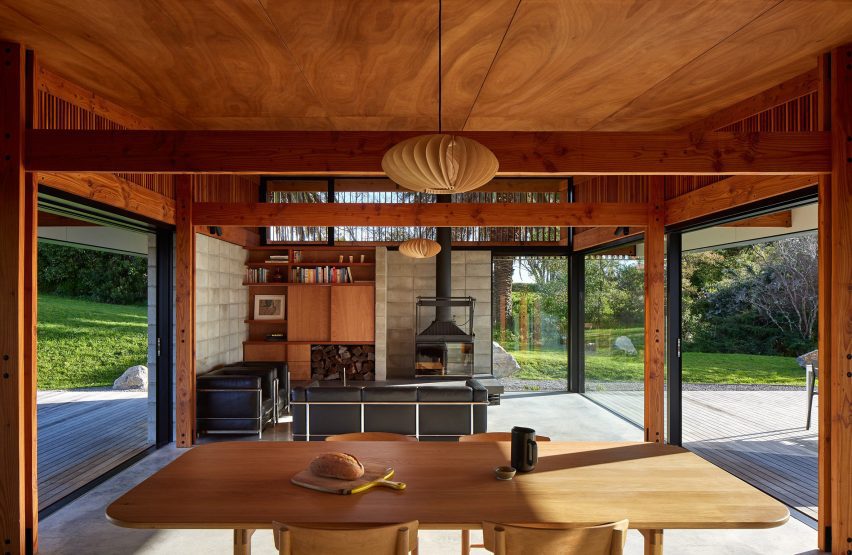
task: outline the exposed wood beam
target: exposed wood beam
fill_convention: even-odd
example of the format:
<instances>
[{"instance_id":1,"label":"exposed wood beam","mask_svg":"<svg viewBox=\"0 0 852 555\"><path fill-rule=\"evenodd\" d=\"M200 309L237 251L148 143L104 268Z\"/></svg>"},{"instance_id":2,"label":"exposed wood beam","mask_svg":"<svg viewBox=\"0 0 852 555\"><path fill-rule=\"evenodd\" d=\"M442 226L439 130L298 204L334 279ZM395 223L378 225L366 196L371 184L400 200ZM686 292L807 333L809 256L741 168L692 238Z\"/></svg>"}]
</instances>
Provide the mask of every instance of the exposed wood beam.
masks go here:
<instances>
[{"instance_id":1,"label":"exposed wood beam","mask_svg":"<svg viewBox=\"0 0 852 555\"><path fill-rule=\"evenodd\" d=\"M832 502L831 458L832 398L831 390L832 378L831 366L833 357L831 348L832 344L831 265L832 258L831 215L831 175L823 175L819 177L818 192L818 334L818 345L817 377L820 389L818 409L818 513L818 547L820 551L830 551L831 542ZM831 54L825 53L818 58L819 89L817 99L818 116L817 125L819 130L831 130L831 104L830 100L831 86Z\"/></svg>"},{"instance_id":2,"label":"exposed wood beam","mask_svg":"<svg viewBox=\"0 0 852 555\"><path fill-rule=\"evenodd\" d=\"M795 77L700 120L683 127L679 131L690 133L696 133L711 132L736 122L816 91L819 83L819 79L816 68Z\"/></svg>"},{"instance_id":3,"label":"exposed wood beam","mask_svg":"<svg viewBox=\"0 0 852 555\"><path fill-rule=\"evenodd\" d=\"M243 227L220 227L221 233L214 233L210 231L210 226L196 226L195 231L200 234L244 247L255 247L260 245L260 241L259 234L256 229L251 229Z\"/></svg>"},{"instance_id":4,"label":"exposed wood beam","mask_svg":"<svg viewBox=\"0 0 852 555\"><path fill-rule=\"evenodd\" d=\"M502 178L490 182L479 188L476 192L533 193L555 193L564 188L565 180L557 178ZM348 178L335 180L335 191L340 192L411 192L387 178L379 177L377 178ZM272 179L266 183L269 191L305 192L327 192L327 181L321 177L316 179Z\"/></svg>"},{"instance_id":5,"label":"exposed wood beam","mask_svg":"<svg viewBox=\"0 0 852 555\"><path fill-rule=\"evenodd\" d=\"M195 437L195 383L196 377L195 348L195 229L192 222L193 216L193 194L194 178L189 175L179 175L176 180L175 289L175 319L176 333L175 356L175 382L176 386L175 399L175 442L178 447L192 447Z\"/></svg>"},{"instance_id":6,"label":"exposed wood beam","mask_svg":"<svg viewBox=\"0 0 852 555\"><path fill-rule=\"evenodd\" d=\"M788 228L792 227L792 210L786 210L778 212L754 217L738 221L722 224L722 227L765 227Z\"/></svg>"},{"instance_id":7,"label":"exposed wood beam","mask_svg":"<svg viewBox=\"0 0 852 555\"><path fill-rule=\"evenodd\" d=\"M644 226L647 222L646 203L511 204L507 203L474 204L462 203L384 204L242 203L196 203L193 211L194 225L251 227L280 226L374 226L483 227L550 226L561 227L609 225Z\"/></svg>"},{"instance_id":8,"label":"exposed wood beam","mask_svg":"<svg viewBox=\"0 0 852 555\"><path fill-rule=\"evenodd\" d=\"M231 173L264 174L381 175L381 159L390 146L417 134L412 132L356 132L168 131L90 131L34 130L27 133L26 168L31 171L122 173ZM830 171L829 136L821 132L765 133L707 133L692 137L686 134L634 132L469 132L464 135L479 141L492 150L500 161L500 175L515 176L533 175L620 174L674 175L681 174L817 174Z\"/></svg>"},{"instance_id":9,"label":"exposed wood beam","mask_svg":"<svg viewBox=\"0 0 852 555\"><path fill-rule=\"evenodd\" d=\"M24 387L26 382L25 353L25 342L28 335L24 319L25 305L25 272L26 212L23 154L24 121L25 117L24 74L25 63L23 50L19 44L0 41L0 147L0 205L2 212L0 219L0 316L0 541L3 553L23 553L29 549L26 544L25 484L29 482L25 475L27 451L30 447L25 444Z\"/></svg>"},{"instance_id":10,"label":"exposed wood beam","mask_svg":"<svg viewBox=\"0 0 852 555\"><path fill-rule=\"evenodd\" d=\"M154 122L139 116L121 106L101 97L45 68L41 65L38 70L38 90L48 93L56 97L127 128L132 129L152 129L157 126ZM167 120L155 122L162 124Z\"/></svg>"},{"instance_id":11,"label":"exposed wood beam","mask_svg":"<svg viewBox=\"0 0 852 555\"><path fill-rule=\"evenodd\" d=\"M661 444L665 443L664 399L665 371L665 265L665 213L664 184L662 176L651 177L649 190L648 217L648 224L645 230L644 252L645 268L644 300L645 304L644 388L644 417L645 441Z\"/></svg>"},{"instance_id":12,"label":"exposed wood beam","mask_svg":"<svg viewBox=\"0 0 852 555\"><path fill-rule=\"evenodd\" d=\"M847 553L852 550L852 253L852 164L852 70L852 43L832 50L831 61L831 127L833 170L831 176L830 211L831 225L831 363L831 419L832 553Z\"/></svg>"},{"instance_id":13,"label":"exposed wood beam","mask_svg":"<svg viewBox=\"0 0 852 555\"><path fill-rule=\"evenodd\" d=\"M40 184L112 207L131 212L168 224L175 224L175 200L110 174L86 173L38 173L38 180Z\"/></svg>"},{"instance_id":14,"label":"exposed wood beam","mask_svg":"<svg viewBox=\"0 0 852 555\"><path fill-rule=\"evenodd\" d=\"M811 187L817 184L818 176L801 175L799 176L734 176L668 200L666 206L667 225L675 225L700 218L729 209L743 206L780 195Z\"/></svg>"},{"instance_id":15,"label":"exposed wood beam","mask_svg":"<svg viewBox=\"0 0 852 555\"><path fill-rule=\"evenodd\" d=\"M621 240L625 237L633 237L641 235L644 231L643 227L633 228L628 227L628 234L615 236L615 232L619 227L608 226L591 228L575 233L574 238L574 247L576 251L582 251L601 246Z\"/></svg>"}]
</instances>

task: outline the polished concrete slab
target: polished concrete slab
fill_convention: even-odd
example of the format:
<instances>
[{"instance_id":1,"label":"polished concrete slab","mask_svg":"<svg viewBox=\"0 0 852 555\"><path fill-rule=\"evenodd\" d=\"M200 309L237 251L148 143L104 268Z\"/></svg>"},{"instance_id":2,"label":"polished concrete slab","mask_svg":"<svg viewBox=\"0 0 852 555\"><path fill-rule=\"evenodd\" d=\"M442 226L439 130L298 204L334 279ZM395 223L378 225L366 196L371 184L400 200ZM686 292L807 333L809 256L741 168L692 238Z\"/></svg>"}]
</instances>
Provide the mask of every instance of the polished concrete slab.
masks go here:
<instances>
[{"instance_id":1,"label":"polished concrete slab","mask_svg":"<svg viewBox=\"0 0 852 555\"><path fill-rule=\"evenodd\" d=\"M185 452L170 445L159 450L127 470L107 481L42 521L40 531L40 553L105 555L120 554L226 554L231 552L232 533L219 530L137 530L120 528L107 521L103 513L110 502L160 468ZM514 425L528 425L556 440L639 440L636 428L579 395L568 394L518 393L505 395L501 405L489 408L489 429L494 430L508 430ZM768 530L683 530L666 532L665 549L666 554L794 554L816 553L816 531L799 521L793 520L781 527ZM451 554L459 552L459 532L426 531L421 534L421 555ZM252 545L254 554L275 554L270 531L260 531L253 538ZM643 552L642 537L636 532L630 532L626 553L639 554ZM264 440L284 436L265 433ZM473 553L486 553L483 549Z\"/></svg>"}]
</instances>

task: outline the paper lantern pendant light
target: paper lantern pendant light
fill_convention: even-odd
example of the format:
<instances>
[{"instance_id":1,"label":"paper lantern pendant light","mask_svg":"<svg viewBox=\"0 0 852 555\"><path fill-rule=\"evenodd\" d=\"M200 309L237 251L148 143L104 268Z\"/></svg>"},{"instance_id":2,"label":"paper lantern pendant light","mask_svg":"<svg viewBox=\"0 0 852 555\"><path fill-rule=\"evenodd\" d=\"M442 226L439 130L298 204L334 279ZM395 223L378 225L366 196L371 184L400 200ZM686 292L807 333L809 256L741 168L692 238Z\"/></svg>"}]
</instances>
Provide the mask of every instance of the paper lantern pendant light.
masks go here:
<instances>
[{"instance_id":1,"label":"paper lantern pendant light","mask_svg":"<svg viewBox=\"0 0 852 555\"><path fill-rule=\"evenodd\" d=\"M410 138L395 145L383 156L382 167L386 174L396 183L409 190L434 194L462 193L476 189L491 181L497 173L499 166L496 156L486 147L474 140L464 137L445 134L432 134Z\"/></svg>"},{"instance_id":2,"label":"paper lantern pendant light","mask_svg":"<svg viewBox=\"0 0 852 555\"><path fill-rule=\"evenodd\" d=\"M413 238L405 241L399 245L399 253L407 257L414 258L430 258L436 256L441 250L441 246L434 240L422 238Z\"/></svg>"}]
</instances>

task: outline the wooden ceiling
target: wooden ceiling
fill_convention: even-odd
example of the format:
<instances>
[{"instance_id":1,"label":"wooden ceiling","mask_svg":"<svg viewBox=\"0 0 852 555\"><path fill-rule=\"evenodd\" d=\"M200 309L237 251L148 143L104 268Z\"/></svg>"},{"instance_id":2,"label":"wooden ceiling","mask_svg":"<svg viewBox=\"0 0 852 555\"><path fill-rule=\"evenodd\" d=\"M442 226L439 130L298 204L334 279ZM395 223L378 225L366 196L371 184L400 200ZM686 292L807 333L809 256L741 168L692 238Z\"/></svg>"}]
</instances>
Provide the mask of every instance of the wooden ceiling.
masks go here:
<instances>
[{"instance_id":1,"label":"wooden ceiling","mask_svg":"<svg viewBox=\"0 0 852 555\"><path fill-rule=\"evenodd\" d=\"M49 69L151 120L157 127L185 129L373 130L432 130L437 126L438 0L73 0L0 0L0 37L26 42ZM852 39L852 2L840 0L443 0L443 124L445 129L484 130L661 130L678 128L815 67L817 54Z\"/></svg>"}]
</instances>

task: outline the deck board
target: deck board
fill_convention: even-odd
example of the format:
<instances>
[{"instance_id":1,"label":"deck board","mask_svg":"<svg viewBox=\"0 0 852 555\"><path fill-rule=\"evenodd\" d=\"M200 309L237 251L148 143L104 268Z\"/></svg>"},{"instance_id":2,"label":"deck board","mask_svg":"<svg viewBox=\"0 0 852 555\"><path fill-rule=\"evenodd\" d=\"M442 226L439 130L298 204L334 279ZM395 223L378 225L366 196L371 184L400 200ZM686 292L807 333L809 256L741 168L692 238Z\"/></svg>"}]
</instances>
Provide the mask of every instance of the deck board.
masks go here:
<instances>
[{"instance_id":1,"label":"deck board","mask_svg":"<svg viewBox=\"0 0 852 555\"><path fill-rule=\"evenodd\" d=\"M683 391L683 445L706 459L812 518L817 519L818 397L814 397L811 428L805 431L806 397L803 391ZM614 411L641 427L643 419L642 391L595 391L587 393L588 397Z\"/></svg>"},{"instance_id":2,"label":"deck board","mask_svg":"<svg viewBox=\"0 0 852 555\"><path fill-rule=\"evenodd\" d=\"M147 425L147 392L92 391L38 391L38 478L40 511L45 508L148 448Z\"/></svg>"}]
</instances>

